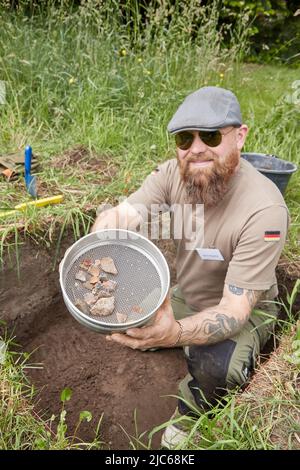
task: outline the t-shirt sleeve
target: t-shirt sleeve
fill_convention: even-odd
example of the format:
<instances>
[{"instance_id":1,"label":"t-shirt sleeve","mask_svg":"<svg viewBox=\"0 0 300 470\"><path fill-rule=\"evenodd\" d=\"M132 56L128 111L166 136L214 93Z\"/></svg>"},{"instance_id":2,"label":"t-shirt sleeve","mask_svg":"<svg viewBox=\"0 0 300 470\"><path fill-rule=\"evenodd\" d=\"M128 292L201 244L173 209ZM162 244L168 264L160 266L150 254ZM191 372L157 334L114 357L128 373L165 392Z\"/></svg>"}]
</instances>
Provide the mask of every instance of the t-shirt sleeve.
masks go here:
<instances>
[{"instance_id":1,"label":"t-shirt sleeve","mask_svg":"<svg viewBox=\"0 0 300 470\"><path fill-rule=\"evenodd\" d=\"M153 213L163 212L167 211L170 203L169 196L170 166L168 161L159 166L146 177L141 187L127 198L126 202L134 206L137 211L141 214L144 219L146 218L148 214Z\"/></svg>"},{"instance_id":2,"label":"t-shirt sleeve","mask_svg":"<svg viewBox=\"0 0 300 470\"><path fill-rule=\"evenodd\" d=\"M289 216L286 206L276 205L264 209L253 215L246 223L241 231L239 239L228 267L225 283L235 285L242 288L257 290L266 290L276 283L275 270L286 239L289 221Z\"/></svg>"}]
</instances>

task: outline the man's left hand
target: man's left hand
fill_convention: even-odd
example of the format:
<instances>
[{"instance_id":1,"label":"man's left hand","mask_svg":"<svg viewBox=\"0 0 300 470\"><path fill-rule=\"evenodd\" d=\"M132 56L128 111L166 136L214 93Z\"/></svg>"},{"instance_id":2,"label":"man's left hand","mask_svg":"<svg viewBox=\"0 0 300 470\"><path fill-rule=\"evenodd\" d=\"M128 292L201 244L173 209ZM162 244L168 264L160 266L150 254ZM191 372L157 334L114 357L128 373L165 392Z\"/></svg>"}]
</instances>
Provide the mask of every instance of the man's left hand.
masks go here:
<instances>
[{"instance_id":1,"label":"man's left hand","mask_svg":"<svg viewBox=\"0 0 300 470\"><path fill-rule=\"evenodd\" d=\"M174 317L173 311L171 305L169 295L155 314L154 320L151 326L146 326L139 328L133 328L126 331L126 334L113 333L112 335L105 337L109 341L114 341L130 348L144 350L152 348L166 348L171 347L176 343L180 329L180 328Z\"/></svg>"}]
</instances>

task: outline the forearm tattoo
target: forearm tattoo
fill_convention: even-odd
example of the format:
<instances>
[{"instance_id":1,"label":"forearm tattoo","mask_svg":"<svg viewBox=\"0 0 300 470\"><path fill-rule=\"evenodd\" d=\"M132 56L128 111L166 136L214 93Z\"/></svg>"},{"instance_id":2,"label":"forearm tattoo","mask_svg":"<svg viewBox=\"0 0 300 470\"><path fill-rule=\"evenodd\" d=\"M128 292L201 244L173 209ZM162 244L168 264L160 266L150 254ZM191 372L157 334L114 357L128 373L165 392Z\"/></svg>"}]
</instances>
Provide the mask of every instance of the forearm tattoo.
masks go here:
<instances>
[{"instance_id":1,"label":"forearm tattoo","mask_svg":"<svg viewBox=\"0 0 300 470\"><path fill-rule=\"evenodd\" d=\"M242 295L244 293L244 289L242 288L237 287L232 285L229 285L229 288L230 292L236 295Z\"/></svg>"},{"instance_id":2,"label":"forearm tattoo","mask_svg":"<svg viewBox=\"0 0 300 470\"><path fill-rule=\"evenodd\" d=\"M249 304L251 310L252 309L253 309L255 305L262 296L264 292L263 290L249 290L237 287L238 286L228 285L229 290L232 294L240 296L244 294L245 294Z\"/></svg>"},{"instance_id":3,"label":"forearm tattoo","mask_svg":"<svg viewBox=\"0 0 300 470\"><path fill-rule=\"evenodd\" d=\"M239 319L216 310L215 307L204 310L200 315L204 317L198 322L189 328L184 327L181 339L182 342L187 341L191 343L197 343L199 339L202 344L213 344L224 340L235 335L242 327L245 321L243 318Z\"/></svg>"},{"instance_id":4,"label":"forearm tattoo","mask_svg":"<svg viewBox=\"0 0 300 470\"><path fill-rule=\"evenodd\" d=\"M184 323L181 339L181 344L199 344L203 345L208 344L212 344L223 341L236 335L242 328L248 319L252 310L257 302L265 291L257 291L244 289L231 285L227 286L231 294L245 297L249 305L249 309L242 311L238 314L231 311L230 305L220 305L208 308L199 313L196 320L195 318L191 317L188 322Z\"/></svg>"},{"instance_id":5,"label":"forearm tattoo","mask_svg":"<svg viewBox=\"0 0 300 470\"><path fill-rule=\"evenodd\" d=\"M202 324L195 328L195 335L204 335L206 339L205 343L211 344L219 342L224 340L236 334L240 330L243 325L244 321L227 315L217 311L210 310L209 317L204 318Z\"/></svg>"}]
</instances>

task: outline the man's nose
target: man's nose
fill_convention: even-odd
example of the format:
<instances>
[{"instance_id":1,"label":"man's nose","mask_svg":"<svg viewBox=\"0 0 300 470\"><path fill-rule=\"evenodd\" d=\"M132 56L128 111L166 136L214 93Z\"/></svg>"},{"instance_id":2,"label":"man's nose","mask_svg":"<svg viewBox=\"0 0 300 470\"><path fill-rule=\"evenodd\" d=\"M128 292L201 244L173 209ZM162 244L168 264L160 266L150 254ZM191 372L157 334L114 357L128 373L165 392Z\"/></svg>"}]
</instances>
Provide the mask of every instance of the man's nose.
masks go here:
<instances>
[{"instance_id":1,"label":"man's nose","mask_svg":"<svg viewBox=\"0 0 300 470\"><path fill-rule=\"evenodd\" d=\"M198 132L195 136L194 134L194 139L190 148L190 152L194 154L198 154L206 151L207 147L203 142L199 136Z\"/></svg>"}]
</instances>

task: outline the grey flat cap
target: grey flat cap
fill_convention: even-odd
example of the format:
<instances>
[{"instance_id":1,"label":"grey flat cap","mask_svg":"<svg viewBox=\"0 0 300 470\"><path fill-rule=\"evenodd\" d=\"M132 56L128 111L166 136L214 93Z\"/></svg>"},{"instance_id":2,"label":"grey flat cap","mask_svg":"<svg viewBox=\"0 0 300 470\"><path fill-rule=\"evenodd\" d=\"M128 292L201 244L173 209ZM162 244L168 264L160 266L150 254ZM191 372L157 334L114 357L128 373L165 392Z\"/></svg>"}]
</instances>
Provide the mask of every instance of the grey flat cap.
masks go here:
<instances>
[{"instance_id":1,"label":"grey flat cap","mask_svg":"<svg viewBox=\"0 0 300 470\"><path fill-rule=\"evenodd\" d=\"M242 123L242 119L239 102L234 94L230 91L220 87L208 86L200 89L187 96L174 115L168 125L167 129L172 135L184 130L216 130L223 127L232 126L240 126Z\"/></svg>"}]
</instances>

